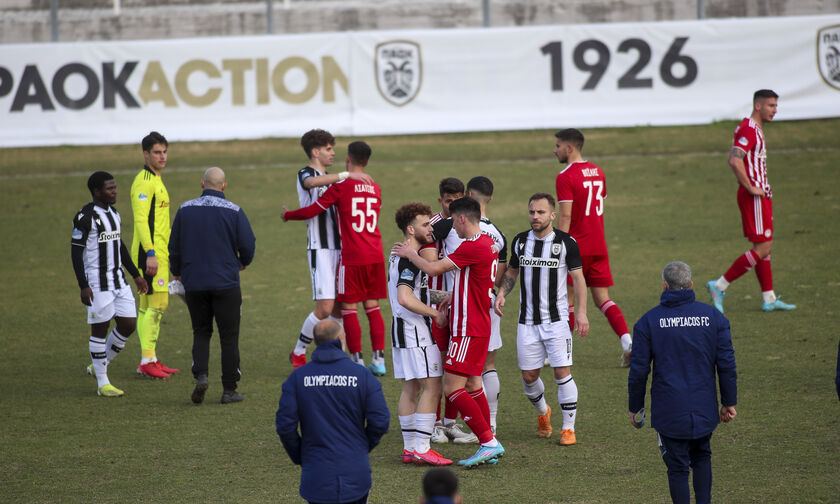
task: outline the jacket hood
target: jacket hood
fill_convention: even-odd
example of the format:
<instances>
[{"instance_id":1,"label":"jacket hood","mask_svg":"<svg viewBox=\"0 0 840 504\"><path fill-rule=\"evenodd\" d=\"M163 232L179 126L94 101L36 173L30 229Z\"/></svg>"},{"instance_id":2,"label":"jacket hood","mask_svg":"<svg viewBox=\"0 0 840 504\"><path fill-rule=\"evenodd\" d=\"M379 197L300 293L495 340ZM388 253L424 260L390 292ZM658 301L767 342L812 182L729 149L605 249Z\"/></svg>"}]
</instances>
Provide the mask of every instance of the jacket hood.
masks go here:
<instances>
[{"instance_id":1,"label":"jacket hood","mask_svg":"<svg viewBox=\"0 0 840 504\"><path fill-rule=\"evenodd\" d=\"M692 289L674 290L664 290L661 296L660 301L661 305L671 307L694 302L695 300L695 293Z\"/></svg>"},{"instance_id":2,"label":"jacket hood","mask_svg":"<svg viewBox=\"0 0 840 504\"><path fill-rule=\"evenodd\" d=\"M349 359L349 356L342 350L340 338L327 342L323 343L317 347L311 356L312 361L325 363L330 362L334 362L343 359Z\"/></svg>"}]
</instances>

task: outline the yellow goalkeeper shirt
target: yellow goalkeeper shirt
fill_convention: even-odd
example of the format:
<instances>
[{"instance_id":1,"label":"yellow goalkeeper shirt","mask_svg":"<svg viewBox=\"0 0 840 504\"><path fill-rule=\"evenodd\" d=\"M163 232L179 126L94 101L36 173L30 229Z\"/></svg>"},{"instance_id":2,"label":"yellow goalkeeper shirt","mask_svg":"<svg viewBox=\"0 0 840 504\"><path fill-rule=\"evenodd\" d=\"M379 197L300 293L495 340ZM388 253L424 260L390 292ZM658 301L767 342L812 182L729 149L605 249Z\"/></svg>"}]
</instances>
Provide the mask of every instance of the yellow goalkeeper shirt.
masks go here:
<instances>
[{"instance_id":1,"label":"yellow goalkeeper shirt","mask_svg":"<svg viewBox=\"0 0 840 504\"><path fill-rule=\"evenodd\" d=\"M168 244L171 230L170 217L170 199L161 177L153 172L147 165L139 172L132 183L130 196L133 216L134 228L131 250L131 255L139 270L144 271L147 254L148 250L154 250L157 260L166 264L168 270Z\"/></svg>"}]
</instances>

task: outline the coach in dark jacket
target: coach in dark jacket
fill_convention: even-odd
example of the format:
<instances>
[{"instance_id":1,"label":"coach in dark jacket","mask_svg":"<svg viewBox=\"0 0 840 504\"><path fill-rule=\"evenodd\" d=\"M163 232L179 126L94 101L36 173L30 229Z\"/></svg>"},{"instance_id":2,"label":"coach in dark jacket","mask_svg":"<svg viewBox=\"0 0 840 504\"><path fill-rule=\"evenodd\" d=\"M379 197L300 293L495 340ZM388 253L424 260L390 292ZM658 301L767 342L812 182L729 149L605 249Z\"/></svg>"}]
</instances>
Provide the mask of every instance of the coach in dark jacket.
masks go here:
<instances>
[{"instance_id":1,"label":"coach in dark jacket","mask_svg":"<svg viewBox=\"0 0 840 504\"><path fill-rule=\"evenodd\" d=\"M635 325L628 381L630 421L637 428L641 427L634 415L643 408L648 374L653 362L653 380L651 388L651 425L657 431L663 459L668 469L669 488L673 503L690 503L688 482L689 468L694 469L693 482L697 504L711 502L711 462L710 437L719 422L728 422L736 416L735 406L737 401L736 367L728 320L714 307L695 301L690 267L681 261L667 264L662 274L664 291L659 305L646 313ZM718 411L716 373L719 384L722 407Z\"/></svg>"},{"instance_id":2,"label":"coach in dark jacket","mask_svg":"<svg viewBox=\"0 0 840 504\"><path fill-rule=\"evenodd\" d=\"M371 487L371 471L368 454L379 442L388 429L390 414L379 382L368 369L353 362L341 348L342 327L337 323L326 319L315 326L314 339L317 345L309 363L295 370L283 384L276 419L276 430L292 462L302 465L300 495L311 503L365 503Z\"/></svg>"},{"instance_id":3,"label":"coach in dark jacket","mask_svg":"<svg viewBox=\"0 0 840 504\"><path fill-rule=\"evenodd\" d=\"M235 391L240 377L238 347L241 301L239 272L252 262L255 250L255 237L244 211L238 206L226 199L223 192L227 186L224 172L218 167L207 169L201 184L203 191L201 197L183 203L176 214L171 231L169 246L170 268L174 278L182 281L192 324L194 339L192 352L193 362L192 371L197 383L191 397L194 404L202 403L208 386L209 350L213 319L216 319L222 351L222 382L224 390L220 400L224 404L242 401L243 395Z\"/></svg>"}]
</instances>

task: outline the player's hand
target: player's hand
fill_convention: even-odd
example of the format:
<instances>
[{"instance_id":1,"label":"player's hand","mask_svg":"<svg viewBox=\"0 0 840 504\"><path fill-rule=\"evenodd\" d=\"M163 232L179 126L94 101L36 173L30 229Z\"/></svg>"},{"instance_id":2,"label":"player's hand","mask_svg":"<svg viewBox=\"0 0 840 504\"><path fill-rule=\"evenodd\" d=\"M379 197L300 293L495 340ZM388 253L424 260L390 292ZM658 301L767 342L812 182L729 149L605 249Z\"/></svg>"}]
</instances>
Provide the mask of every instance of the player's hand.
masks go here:
<instances>
[{"instance_id":1,"label":"player's hand","mask_svg":"<svg viewBox=\"0 0 840 504\"><path fill-rule=\"evenodd\" d=\"M146 281L141 275L133 279L136 285L138 294L146 294L148 291L148 285Z\"/></svg>"},{"instance_id":2,"label":"player's hand","mask_svg":"<svg viewBox=\"0 0 840 504\"><path fill-rule=\"evenodd\" d=\"M505 296L501 295L502 294L497 294L494 304L494 309L495 313L501 317L504 316L502 311L501 308L504 307L505 303Z\"/></svg>"},{"instance_id":3,"label":"player's hand","mask_svg":"<svg viewBox=\"0 0 840 504\"><path fill-rule=\"evenodd\" d=\"M90 287L86 287L81 289L80 293L81 301L84 305L88 306L92 306L93 299L94 297L92 289Z\"/></svg>"},{"instance_id":4,"label":"player's hand","mask_svg":"<svg viewBox=\"0 0 840 504\"><path fill-rule=\"evenodd\" d=\"M575 330L580 338L585 337L589 332L589 322L585 314L576 314L575 315Z\"/></svg>"},{"instance_id":5,"label":"player's hand","mask_svg":"<svg viewBox=\"0 0 840 504\"><path fill-rule=\"evenodd\" d=\"M756 187L750 184L747 188L747 189L750 194L755 196L766 197L766 193L765 192L762 188Z\"/></svg>"},{"instance_id":6,"label":"player's hand","mask_svg":"<svg viewBox=\"0 0 840 504\"><path fill-rule=\"evenodd\" d=\"M725 423L730 421L737 416L737 412L733 406L722 406L720 412L720 422Z\"/></svg>"},{"instance_id":7,"label":"player's hand","mask_svg":"<svg viewBox=\"0 0 840 504\"><path fill-rule=\"evenodd\" d=\"M391 253L399 257L405 258L409 258L409 257L413 251L416 255L416 251L406 242L396 242L392 248Z\"/></svg>"},{"instance_id":8,"label":"player's hand","mask_svg":"<svg viewBox=\"0 0 840 504\"><path fill-rule=\"evenodd\" d=\"M366 184L371 184L374 182L372 177L366 173L360 172L349 172L349 179L358 181L362 182Z\"/></svg>"},{"instance_id":9,"label":"player's hand","mask_svg":"<svg viewBox=\"0 0 840 504\"><path fill-rule=\"evenodd\" d=\"M158 269L158 262L155 256L151 256L146 258L146 269L145 271L147 275L152 277L156 276Z\"/></svg>"},{"instance_id":10,"label":"player's hand","mask_svg":"<svg viewBox=\"0 0 840 504\"><path fill-rule=\"evenodd\" d=\"M282 205L282 210L283 208L281 215L283 222L287 222L286 215L286 214L289 210L288 206Z\"/></svg>"},{"instance_id":11,"label":"player's hand","mask_svg":"<svg viewBox=\"0 0 840 504\"><path fill-rule=\"evenodd\" d=\"M438 328L443 328L447 326L448 322L448 318L445 309L440 311L436 311L436 315L434 317L435 323Z\"/></svg>"}]
</instances>

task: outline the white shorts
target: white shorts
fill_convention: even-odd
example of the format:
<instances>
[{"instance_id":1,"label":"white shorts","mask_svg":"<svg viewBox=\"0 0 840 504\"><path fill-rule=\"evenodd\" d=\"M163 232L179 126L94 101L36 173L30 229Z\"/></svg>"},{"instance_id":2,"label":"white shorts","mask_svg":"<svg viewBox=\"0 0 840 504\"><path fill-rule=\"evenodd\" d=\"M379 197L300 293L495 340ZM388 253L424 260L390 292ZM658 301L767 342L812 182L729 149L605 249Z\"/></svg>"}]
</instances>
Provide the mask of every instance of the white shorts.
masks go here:
<instances>
[{"instance_id":1,"label":"white shorts","mask_svg":"<svg viewBox=\"0 0 840 504\"><path fill-rule=\"evenodd\" d=\"M497 350L503 346L501 334L501 319L495 312L491 304L490 314L491 328L491 332L488 347L488 352ZM493 296L493 303L495 303L495 296Z\"/></svg>"},{"instance_id":2,"label":"white shorts","mask_svg":"<svg viewBox=\"0 0 840 504\"><path fill-rule=\"evenodd\" d=\"M324 249L311 249L307 251L309 264L313 296L313 300L319 300L323 299L332 300L336 299L336 284L337 270L340 260L340 250Z\"/></svg>"},{"instance_id":3,"label":"white shorts","mask_svg":"<svg viewBox=\"0 0 840 504\"><path fill-rule=\"evenodd\" d=\"M572 365L572 335L567 321L561 321L536 325L518 324L517 333L517 357L519 368L523 370L533 370L542 368L546 357L549 357L550 367L566 367Z\"/></svg>"},{"instance_id":4,"label":"white shorts","mask_svg":"<svg viewBox=\"0 0 840 504\"><path fill-rule=\"evenodd\" d=\"M435 344L423 347L401 348L392 348L392 354L394 374L395 378L407 380L441 377L443 372L443 368L441 358L441 352Z\"/></svg>"},{"instance_id":5,"label":"white shorts","mask_svg":"<svg viewBox=\"0 0 840 504\"><path fill-rule=\"evenodd\" d=\"M115 317L136 318L137 314L134 296L129 286L126 285L119 289L108 291L94 291L92 305L87 307L88 317L88 324L95 324L109 321Z\"/></svg>"}]
</instances>

